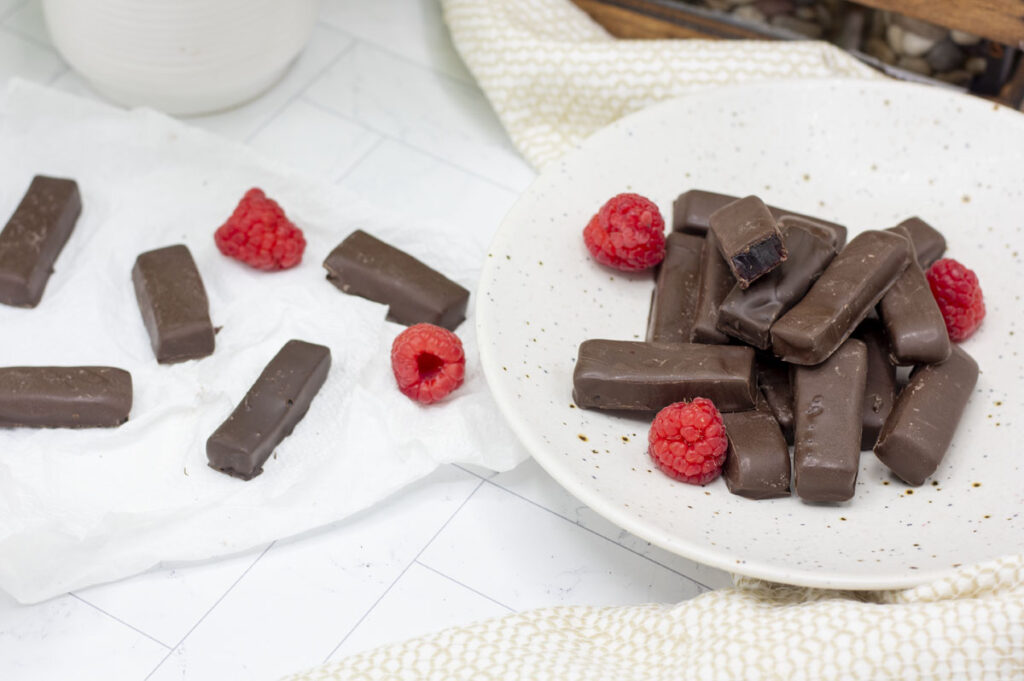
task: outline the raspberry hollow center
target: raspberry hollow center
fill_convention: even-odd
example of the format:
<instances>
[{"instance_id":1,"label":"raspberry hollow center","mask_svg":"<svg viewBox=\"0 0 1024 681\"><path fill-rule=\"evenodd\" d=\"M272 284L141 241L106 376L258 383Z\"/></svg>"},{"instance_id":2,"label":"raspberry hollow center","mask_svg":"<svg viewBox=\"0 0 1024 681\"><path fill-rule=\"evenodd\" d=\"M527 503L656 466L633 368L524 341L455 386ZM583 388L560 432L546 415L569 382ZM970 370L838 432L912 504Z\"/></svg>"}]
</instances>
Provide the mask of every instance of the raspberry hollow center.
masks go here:
<instances>
[{"instance_id":1,"label":"raspberry hollow center","mask_svg":"<svg viewBox=\"0 0 1024 681\"><path fill-rule=\"evenodd\" d=\"M434 377L443 367L444 361L438 356L428 352L422 352L417 357L417 370L422 380L428 380Z\"/></svg>"}]
</instances>

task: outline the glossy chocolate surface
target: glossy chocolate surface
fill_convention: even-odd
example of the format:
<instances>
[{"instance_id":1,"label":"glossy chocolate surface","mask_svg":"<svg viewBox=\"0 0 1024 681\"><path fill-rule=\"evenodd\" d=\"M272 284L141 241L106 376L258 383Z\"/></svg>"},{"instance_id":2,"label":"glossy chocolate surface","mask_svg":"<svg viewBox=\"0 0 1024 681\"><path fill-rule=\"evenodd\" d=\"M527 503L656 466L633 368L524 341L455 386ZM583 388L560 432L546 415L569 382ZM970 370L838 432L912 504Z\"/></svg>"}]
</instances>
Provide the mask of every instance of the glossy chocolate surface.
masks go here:
<instances>
[{"instance_id":1,"label":"glossy chocolate surface","mask_svg":"<svg viewBox=\"0 0 1024 681\"><path fill-rule=\"evenodd\" d=\"M215 343L213 326L210 320L208 299L199 271L188 248L183 245L175 245L146 252L139 255L132 271L132 279L141 314L158 362L171 363L208 356L213 352Z\"/></svg>"},{"instance_id":2,"label":"glossy chocolate surface","mask_svg":"<svg viewBox=\"0 0 1024 681\"><path fill-rule=\"evenodd\" d=\"M780 427L787 443L792 446L794 440L793 393L791 379L791 365L783 362L766 353L757 354L756 361L759 387L767 405Z\"/></svg>"},{"instance_id":3,"label":"glossy chocolate surface","mask_svg":"<svg viewBox=\"0 0 1024 681\"><path fill-rule=\"evenodd\" d=\"M905 269L913 254L910 243L902 235L883 231L865 231L853 239L831 262L804 297L775 323L771 330L773 350L778 357L795 364L814 365L824 361L843 343L880 300Z\"/></svg>"},{"instance_id":4,"label":"glossy chocolate surface","mask_svg":"<svg viewBox=\"0 0 1024 681\"><path fill-rule=\"evenodd\" d=\"M926 270L936 261L941 258L946 249L946 242L942 234L936 229L918 217L912 217L900 223L895 227L888 230L903 233L902 228L908 233L915 249L917 261L921 268Z\"/></svg>"},{"instance_id":5,"label":"glossy chocolate surface","mask_svg":"<svg viewBox=\"0 0 1024 681\"><path fill-rule=\"evenodd\" d=\"M56 261L77 222L82 206L77 183L69 179L35 176L25 195L0 234L0 303L22 307L34 307L39 303Z\"/></svg>"},{"instance_id":6,"label":"glossy chocolate surface","mask_svg":"<svg viewBox=\"0 0 1024 681\"><path fill-rule=\"evenodd\" d=\"M685 343L690 341L696 307L701 258L705 239L691 234L672 233L667 236L665 258L659 266L651 301L646 337L649 342Z\"/></svg>"},{"instance_id":7,"label":"glossy chocolate surface","mask_svg":"<svg viewBox=\"0 0 1024 681\"><path fill-rule=\"evenodd\" d=\"M782 233L790 256L783 264L743 289L736 285L725 298L719 310L718 327L728 334L760 349L771 348L771 327L778 319L801 299L836 255L826 232L797 222L789 222Z\"/></svg>"},{"instance_id":8,"label":"glossy chocolate surface","mask_svg":"<svg viewBox=\"0 0 1024 681\"><path fill-rule=\"evenodd\" d=\"M794 492L804 500L814 502L840 502L853 498L859 467L863 400L867 369L867 351L863 341L850 338L824 362L816 366L795 368L793 377L794 387L795 440L794 461Z\"/></svg>"},{"instance_id":9,"label":"glossy chocolate surface","mask_svg":"<svg viewBox=\"0 0 1024 681\"><path fill-rule=\"evenodd\" d=\"M128 420L133 400L133 389L131 375L122 369L98 366L52 367L0 367L0 427L71 428L110 427L119 426Z\"/></svg>"},{"instance_id":10,"label":"glossy chocolate surface","mask_svg":"<svg viewBox=\"0 0 1024 681\"><path fill-rule=\"evenodd\" d=\"M861 451L867 451L873 448L882 427L892 408L897 392L896 366L890 361L888 340L881 322L876 319L865 319L853 335L864 342L867 350L867 372L862 417Z\"/></svg>"},{"instance_id":11,"label":"glossy chocolate surface","mask_svg":"<svg viewBox=\"0 0 1024 681\"><path fill-rule=\"evenodd\" d=\"M977 382L979 370L976 361L959 346L954 345L950 358L941 363L921 366L914 371L907 386L901 391L889 416L886 420L874 449L878 458L898 476L910 485L919 486L936 471L951 443L964 410Z\"/></svg>"},{"instance_id":12,"label":"glossy chocolate surface","mask_svg":"<svg viewBox=\"0 0 1024 681\"><path fill-rule=\"evenodd\" d=\"M413 257L361 230L357 230L351 234L328 255L323 264L328 273L326 278L343 292L363 297L389 306L387 319L402 324L431 323L454 331L464 319L470 292Z\"/></svg>"},{"instance_id":13,"label":"glossy chocolate surface","mask_svg":"<svg viewBox=\"0 0 1024 681\"><path fill-rule=\"evenodd\" d=\"M709 231L704 238L695 314L691 339L694 343L723 344L729 342L729 337L717 328L720 307L722 302L736 284L735 280L728 265L722 257L718 249L714 233Z\"/></svg>"},{"instance_id":14,"label":"glossy chocolate surface","mask_svg":"<svg viewBox=\"0 0 1024 681\"><path fill-rule=\"evenodd\" d=\"M734 411L754 408L756 389L752 349L738 346L687 344L657 344L640 342L593 339L581 343L573 377L573 401L582 408L646 411L657 411L672 403L702 396L711 399L720 411Z\"/></svg>"},{"instance_id":15,"label":"glossy chocolate surface","mask_svg":"<svg viewBox=\"0 0 1024 681\"><path fill-rule=\"evenodd\" d=\"M326 379L331 363L331 356L329 348L299 340L289 340L268 364L237 407L227 419L207 440L207 454L210 467L241 479L248 480L262 473L263 465L278 444L291 433L296 425L305 415L311 403Z\"/></svg>"},{"instance_id":16,"label":"glossy chocolate surface","mask_svg":"<svg viewBox=\"0 0 1024 681\"><path fill-rule=\"evenodd\" d=\"M789 450L778 423L764 402L760 401L755 410L722 414L729 445L722 473L728 488L732 493L752 499L763 499L790 496L790 457Z\"/></svg>"},{"instance_id":17,"label":"glossy chocolate surface","mask_svg":"<svg viewBox=\"0 0 1024 681\"><path fill-rule=\"evenodd\" d=\"M744 289L752 282L778 266L786 260L787 252L775 219L764 203L757 196L749 196L724 206L709 217L710 230L714 233L721 253L728 263L739 286Z\"/></svg>"}]
</instances>

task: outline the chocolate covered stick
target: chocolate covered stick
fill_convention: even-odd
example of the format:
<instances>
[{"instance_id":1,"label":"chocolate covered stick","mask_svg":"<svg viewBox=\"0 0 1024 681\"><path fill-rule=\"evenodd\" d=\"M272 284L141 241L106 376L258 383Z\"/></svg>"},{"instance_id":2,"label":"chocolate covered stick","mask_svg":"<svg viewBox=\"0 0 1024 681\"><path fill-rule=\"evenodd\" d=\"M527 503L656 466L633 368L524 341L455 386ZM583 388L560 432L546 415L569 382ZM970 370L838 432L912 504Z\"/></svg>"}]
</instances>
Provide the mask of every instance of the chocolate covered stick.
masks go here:
<instances>
[{"instance_id":1,"label":"chocolate covered stick","mask_svg":"<svg viewBox=\"0 0 1024 681\"><path fill-rule=\"evenodd\" d=\"M757 409L749 411L726 413L722 415L729 444L722 474L731 493L753 499L763 499L790 496L790 459L789 450L778 423L763 400L759 400Z\"/></svg>"},{"instance_id":2,"label":"chocolate covered stick","mask_svg":"<svg viewBox=\"0 0 1024 681\"><path fill-rule=\"evenodd\" d=\"M666 255L659 267L651 301L646 338L650 342L661 342L684 343L689 342L693 325L697 296L701 257L704 239L690 234L670 233L666 241Z\"/></svg>"},{"instance_id":3,"label":"chocolate covered stick","mask_svg":"<svg viewBox=\"0 0 1024 681\"><path fill-rule=\"evenodd\" d=\"M0 368L0 427L19 427L78 428L119 426L128 420L133 400L132 376L126 371L110 367L83 366L79 367L12 367Z\"/></svg>"},{"instance_id":4,"label":"chocolate covered stick","mask_svg":"<svg viewBox=\"0 0 1024 681\"><path fill-rule=\"evenodd\" d=\"M958 346L954 346L950 357L942 363L918 367L912 374L909 383L901 392L879 435L874 451L878 458L898 476L910 485L919 486L936 471L950 445L968 400L976 384L979 371L976 361Z\"/></svg>"},{"instance_id":5,"label":"chocolate covered stick","mask_svg":"<svg viewBox=\"0 0 1024 681\"><path fill-rule=\"evenodd\" d=\"M720 305L736 284L728 265L719 253L714 233L708 232L704 240L693 329L690 340L697 343L716 344L724 344L729 342L729 338L717 328Z\"/></svg>"},{"instance_id":6,"label":"chocolate covered stick","mask_svg":"<svg viewBox=\"0 0 1024 681\"><path fill-rule=\"evenodd\" d=\"M789 365L765 354L759 354L756 359L759 385L762 394L768 407L781 428L787 444L792 445L794 441L794 434L793 393Z\"/></svg>"},{"instance_id":7,"label":"chocolate covered stick","mask_svg":"<svg viewBox=\"0 0 1024 681\"><path fill-rule=\"evenodd\" d=\"M866 231L854 238L832 261L804 297L774 324L771 330L773 350L778 357L795 364L814 365L824 361L836 350L879 301L904 270L912 257L911 245L902 235L883 231Z\"/></svg>"},{"instance_id":8,"label":"chocolate covered stick","mask_svg":"<svg viewBox=\"0 0 1024 681\"><path fill-rule=\"evenodd\" d=\"M941 257L946 249L946 242L942 234L933 227L918 217L913 217L886 231L892 231L909 234L915 250L918 264L925 270Z\"/></svg>"},{"instance_id":9,"label":"chocolate covered stick","mask_svg":"<svg viewBox=\"0 0 1024 681\"><path fill-rule=\"evenodd\" d=\"M628 341L592 339L581 343L573 377L573 398L577 406L584 408L646 411L657 411L675 402L701 397L710 398L721 411L753 409L756 391L753 362L754 352L748 347L692 344L657 344Z\"/></svg>"},{"instance_id":10,"label":"chocolate covered stick","mask_svg":"<svg viewBox=\"0 0 1024 681\"><path fill-rule=\"evenodd\" d=\"M771 348L771 328L775 321L800 300L836 254L825 231L800 220L790 218L783 233L790 256L782 265L753 283L745 290L736 285L722 302L718 317L718 327L728 334L760 349Z\"/></svg>"},{"instance_id":11,"label":"chocolate covered stick","mask_svg":"<svg viewBox=\"0 0 1024 681\"><path fill-rule=\"evenodd\" d=\"M331 363L331 353L327 347L298 340L289 340L266 367L228 419L207 440L207 454L210 467L241 479L248 480L262 473L262 467L277 445L292 432L297 423L302 420L314 398L326 379Z\"/></svg>"},{"instance_id":12,"label":"chocolate covered stick","mask_svg":"<svg viewBox=\"0 0 1024 681\"><path fill-rule=\"evenodd\" d=\"M888 334L892 361L901 365L931 364L945 360L950 355L951 345L943 316L932 293L927 279L916 259L912 259L907 268L880 301L879 312ZM904 227L898 227L891 230L910 239L909 231Z\"/></svg>"},{"instance_id":13,"label":"chocolate covered stick","mask_svg":"<svg viewBox=\"0 0 1024 681\"><path fill-rule=\"evenodd\" d=\"M72 231L81 211L81 201L77 185L74 180L35 176L26 194L0 234L0 303L23 307L35 307L40 301L56 260Z\"/></svg>"},{"instance_id":14,"label":"chocolate covered stick","mask_svg":"<svg viewBox=\"0 0 1024 681\"><path fill-rule=\"evenodd\" d=\"M464 319L469 297L468 290L409 255L361 230L357 230L351 234L328 255L323 264L328 273L326 278L343 292L363 297L389 306L387 319L401 324L410 325L423 322L435 324L454 331Z\"/></svg>"},{"instance_id":15,"label":"chocolate covered stick","mask_svg":"<svg viewBox=\"0 0 1024 681\"><path fill-rule=\"evenodd\" d=\"M185 245L175 245L139 254L132 271L132 279L142 317L158 362L172 363L208 356L214 351L214 331L209 315L209 305L202 279L190 252Z\"/></svg>"},{"instance_id":16,"label":"chocolate covered stick","mask_svg":"<svg viewBox=\"0 0 1024 681\"><path fill-rule=\"evenodd\" d=\"M764 203L755 196L749 196L724 206L709 217L710 230L715 234L720 252L727 262L741 288L746 288L749 284L781 264L787 257L787 252L775 219Z\"/></svg>"},{"instance_id":17,"label":"chocolate covered stick","mask_svg":"<svg viewBox=\"0 0 1024 681\"><path fill-rule=\"evenodd\" d=\"M874 319L867 319L859 326L854 335L865 343L867 351L867 371L862 418L861 450L865 451L873 448L882 427L892 408L897 391L896 376L896 367L890 362L888 341L881 323Z\"/></svg>"},{"instance_id":18,"label":"chocolate covered stick","mask_svg":"<svg viewBox=\"0 0 1024 681\"><path fill-rule=\"evenodd\" d=\"M846 501L853 497L859 466L863 400L867 368L867 351L863 341L850 338L824 362L814 367L795 367L794 374L795 449L794 454L794 490L803 500L815 502L831 502Z\"/></svg>"}]
</instances>

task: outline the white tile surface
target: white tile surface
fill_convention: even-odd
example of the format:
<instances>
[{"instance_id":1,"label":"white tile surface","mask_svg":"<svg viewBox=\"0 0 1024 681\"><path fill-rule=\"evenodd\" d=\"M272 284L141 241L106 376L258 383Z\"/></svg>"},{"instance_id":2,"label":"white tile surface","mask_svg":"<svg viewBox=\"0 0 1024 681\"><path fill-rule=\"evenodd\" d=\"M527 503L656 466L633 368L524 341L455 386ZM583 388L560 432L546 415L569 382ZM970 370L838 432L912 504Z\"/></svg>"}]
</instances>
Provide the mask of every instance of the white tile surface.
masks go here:
<instances>
[{"instance_id":1,"label":"white tile surface","mask_svg":"<svg viewBox=\"0 0 1024 681\"><path fill-rule=\"evenodd\" d=\"M445 576L418 563L414 563L352 633L330 656L330 660L336 660L357 652L423 635L454 626L463 626L478 621L510 614L512 610L475 592Z\"/></svg>"},{"instance_id":2,"label":"white tile surface","mask_svg":"<svg viewBox=\"0 0 1024 681\"><path fill-rule=\"evenodd\" d=\"M15 681L53 680L100 681L141 680L167 653L167 648L71 596L65 596L32 606L19 606L0 592L0 679Z\"/></svg>"},{"instance_id":3,"label":"white tile surface","mask_svg":"<svg viewBox=\"0 0 1024 681\"><path fill-rule=\"evenodd\" d=\"M250 142L255 149L327 181L335 181L350 170L381 140L380 136L360 125L327 112L302 100L296 100L291 103L277 116L257 132Z\"/></svg>"},{"instance_id":4,"label":"white tile surface","mask_svg":"<svg viewBox=\"0 0 1024 681\"><path fill-rule=\"evenodd\" d=\"M480 483L479 479L452 467L445 467L379 506L331 529L305 538L274 545L151 677L155 681L170 679L274 679L290 671L320 663L352 629Z\"/></svg>"},{"instance_id":5,"label":"white tile surface","mask_svg":"<svg viewBox=\"0 0 1024 681\"><path fill-rule=\"evenodd\" d=\"M321 20L358 38L405 57L422 65L471 83L472 78L451 43L447 28L443 21L439 0L377 0L368 3L355 0L324 0L321 10Z\"/></svg>"},{"instance_id":6,"label":"white tile surface","mask_svg":"<svg viewBox=\"0 0 1024 681\"><path fill-rule=\"evenodd\" d=\"M41 0L29 0L11 13L3 22L4 27L8 28L45 46L52 47L52 45L43 15Z\"/></svg>"},{"instance_id":7,"label":"white tile surface","mask_svg":"<svg viewBox=\"0 0 1024 681\"><path fill-rule=\"evenodd\" d=\"M64 69L63 62L54 51L46 48L21 35L8 30L0 30L0 83L12 77L19 77L46 84Z\"/></svg>"},{"instance_id":8,"label":"white tile surface","mask_svg":"<svg viewBox=\"0 0 1024 681\"><path fill-rule=\"evenodd\" d=\"M309 43L279 82L268 91L251 102L225 112L189 118L190 123L205 128L232 139L247 140L266 124L295 97L307 87L329 65L341 54L353 45L352 39L345 34L329 27L318 26L314 31Z\"/></svg>"},{"instance_id":9,"label":"white tile surface","mask_svg":"<svg viewBox=\"0 0 1024 681\"><path fill-rule=\"evenodd\" d=\"M203 617L256 560L266 550L266 546L243 554L201 564L154 570L124 581L90 588L76 593L78 597L139 630L143 631L170 648L178 644L195 624Z\"/></svg>"},{"instance_id":10,"label":"white tile surface","mask_svg":"<svg viewBox=\"0 0 1024 681\"><path fill-rule=\"evenodd\" d=\"M419 558L421 562L516 610L559 604L615 605L650 602L675 602L697 595L702 589L691 580L488 483L482 487Z\"/></svg>"},{"instance_id":11,"label":"white tile surface","mask_svg":"<svg viewBox=\"0 0 1024 681\"><path fill-rule=\"evenodd\" d=\"M306 98L402 142L486 177L508 188L521 190L532 180L534 173L515 150L486 99L477 87L424 68L367 43L358 42L306 90Z\"/></svg>"}]
</instances>

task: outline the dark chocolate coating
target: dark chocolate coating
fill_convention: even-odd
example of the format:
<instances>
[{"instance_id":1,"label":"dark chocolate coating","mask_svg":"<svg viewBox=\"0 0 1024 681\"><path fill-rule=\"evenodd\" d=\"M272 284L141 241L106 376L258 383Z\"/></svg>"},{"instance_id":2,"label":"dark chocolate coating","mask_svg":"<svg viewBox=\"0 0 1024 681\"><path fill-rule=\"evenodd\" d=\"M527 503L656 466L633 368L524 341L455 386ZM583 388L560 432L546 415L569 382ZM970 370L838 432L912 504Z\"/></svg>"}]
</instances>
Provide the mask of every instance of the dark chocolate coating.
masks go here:
<instances>
[{"instance_id":1,"label":"dark chocolate coating","mask_svg":"<svg viewBox=\"0 0 1024 681\"><path fill-rule=\"evenodd\" d=\"M863 401L867 369L867 349L862 341L850 338L824 362L816 366L794 368L794 389L795 441L794 460L794 491L804 500L814 502L838 502L853 498L859 466Z\"/></svg>"},{"instance_id":2,"label":"dark chocolate coating","mask_svg":"<svg viewBox=\"0 0 1024 681\"><path fill-rule=\"evenodd\" d=\"M724 206L709 217L710 230L714 233L721 253L728 263L739 286L744 289L752 282L778 266L787 259L787 252L775 219L764 203L757 196L749 196Z\"/></svg>"},{"instance_id":3,"label":"dark chocolate coating","mask_svg":"<svg viewBox=\"0 0 1024 681\"><path fill-rule=\"evenodd\" d=\"M866 319L856 330L854 336L864 342L867 350L867 372L862 417L861 451L868 451L873 448L882 427L892 408L897 391L896 367L890 362L888 340L879 319Z\"/></svg>"},{"instance_id":4,"label":"dark chocolate coating","mask_svg":"<svg viewBox=\"0 0 1024 681\"><path fill-rule=\"evenodd\" d=\"M705 237L703 246L696 307L692 333L690 340L697 343L716 344L724 344L729 342L729 338L717 328L720 304L737 283L728 265L722 257L718 249L714 233L708 232Z\"/></svg>"},{"instance_id":5,"label":"dark chocolate coating","mask_svg":"<svg viewBox=\"0 0 1024 681\"><path fill-rule=\"evenodd\" d=\"M593 339L581 343L573 377L573 398L576 405L582 408L647 411L657 411L672 403L702 397L710 398L721 412L753 409L756 391L752 349L738 346L687 344L656 344L640 342Z\"/></svg>"},{"instance_id":6,"label":"dark chocolate coating","mask_svg":"<svg viewBox=\"0 0 1024 681\"><path fill-rule=\"evenodd\" d=\"M759 387L767 405L781 428L787 444L792 445L794 441L793 393L791 379L791 366L767 354L759 354L756 359Z\"/></svg>"},{"instance_id":7,"label":"dark chocolate coating","mask_svg":"<svg viewBox=\"0 0 1024 681\"><path fill-rule=\"evenodd\" d=\"M328 273L326 278L343 292L388 305L388 320L402 324L431 323L454 331L464 319L470 292L413 257L361 230L357 230L351 234L328 255L323 264Z\"/></svg>"},{"instance_id":8,"label":"dark chocolate coating","mask_svg":"<svg viewBox=\"0 0 1024 681\"><path fill-rule=\"evenodd\" d=\"M745 290L736 285L725 298L719 311L718 326L728 334L760 349L771 348L771 327L778 319L801 299L835 256L827 233L803 223L791 221L786 225L783 233L789 257L782 265L754 282Z\"/></svg>"},{"instance_id":9,"label":"dark chocolate coating","mask_svg":"<svg viewBox=\"0 0 1024 681\"><path fill-rule=\"evenodd\" d=\"M646 336L648 342L686 343L690 340L696 305L701 257L704 239L690 234L670 233L666 241L666 255L659 267L652 296Z\"/></svg>"},{"instance_id":10,"label":"dark chocolate coating","mask_svg":"<svg viewBox=\"0 0 1024 681\"><path fill-rule=\"evenodd\" d=\"M977 362L958 346L954 345L950 358L941 363L918 367L911 375L908 385L901 391L889 416L886 420L874 449L878 458L898 476L910 485L919 486L936 471L950 445L967 403L976 384L979 371Z\"/></svg>"},{"instance_id":11,"label":"dark chocolate coating","mask_svg":"<svg viewBox=\"0 0 1024 681\"><path fill-rule=\"evenodd\" d=\"M183 245L174 245L139 254L132 271L132 279L141 314L158 362L171 363L208 356L215 350L214 329L210 320L208 300L200 274L188 248Z\"/></svg>"},{"instance_id":12,"label":"dark chocolate coating","mask_svg":"<svg viewBox=\"0 0 1024 681\"><path fill-rule=\"evenodd\" d=\"M936 261L941 258L946 249L946 242L942 234L933 227L918 217L912 217L887 230L903 233L899 228L904 228L909 235L914 247L918 263L925 271Z\"/></svg>"},{"instance_id":13,"label":"dark chocolate coating","mask_svg":"<svg viewBox=\"0 0 1024 681\"><path fill-rule=\"evenodd\" d=\"M731 493L752 499L763 499L790 496L790 457L789 450L778 423L764 402L760 400L755 410L722 414L729 444L722 474Z\"/></svg>"},{"instance_id":14,"label":"dark chocolate coating","mask_svg":"<svg viewBox=\"0 0 1024 681\"><path fill-rule=\"evenodd\" d=\"M331 363L331 354L329 348L299 340L289 340L266 367L228 419L207 440L207 454L210 467L241 479L248 480L262 473L262 467L277 445L292 432L297 423L304 417L311 403L326 379Z\"/></svg>"},{"instance_id":15,"label":"dark chocolate coating","mask_svg":"<svg viewBox=\"0 0 1024 681\"><path fill-rule=\"evenodd\" d=\"M879 312L888 334L892 361L900 365L932 364L945 360L950 355L951 345L943 316L933 295L926 277L916 259L912 259L904 272L880 301ZM904 226L891 229L910 239L909 231Z\"/></svg>"},{"instance_id":16,"label":"dark chocolate coating","mask_svg":"<svg viewBox=\"0 0 1024 681\"><path fill-rule=\"evenodd\" d=\"M0 235L0 303L22 307L35 307L40 301L56 260L75 226L82 207L78 186L74 180L35 175L28 190Z\"/></svg>"},{"instance_id":17,"label":"dark chocolate coating","mask_svg":"<svg viewBox=\"0 0 1024 681\"><path fill-rule=\"evenodd\" d=\"M0 427L69 428L112 427L119 426L128 420L133 400L132 378L128 372L118 368L95 366L74 367L12 367L0 368Z\"/></svg>"},{"instance_id":18,"label":"dark chocolate coating","mask_svg":"<svg viewBox=\"0 0 1024 681\"><path fill-rule=\"evenodd\" d=\"M811 232L827 242L835 253L839 252L846 246L847 231L844 226L808 217L791 214L783 214L777 217L777 223L784 236L788 228L797 227Z\"/></svg>"},{"instance_id":19,"label":"dark chocolate coating","mask_svg":"<svg viewBox=\"0 0 1024 681\"><path fill-rule=\"evenodd\" d=\"M881 299L884 294L902 273L912 257L911 245L902 235L884 231L865 231L853 239L832 261L804 297L775 323L771 330L773 350L778 357L795 364L814 365L824 361L841 345Z\"/></svg>"},{"instance_id":20,"label":"dark chocolate coating","mask_svg":"<svg viewBox=\"0 0 1024 681\"><path fill-rule=\"evenodd\" d=\"M740 197L696 189L681 193L673 203L673 231L690 233L702 236L708 231L710 215L722 207L739 199ZM787 215L812 221L832 231L836 250L840 250L845 245L847 232L846 227L823 219L772 206L767 207L778 221Z\"/></svg>"}]
</instances>

